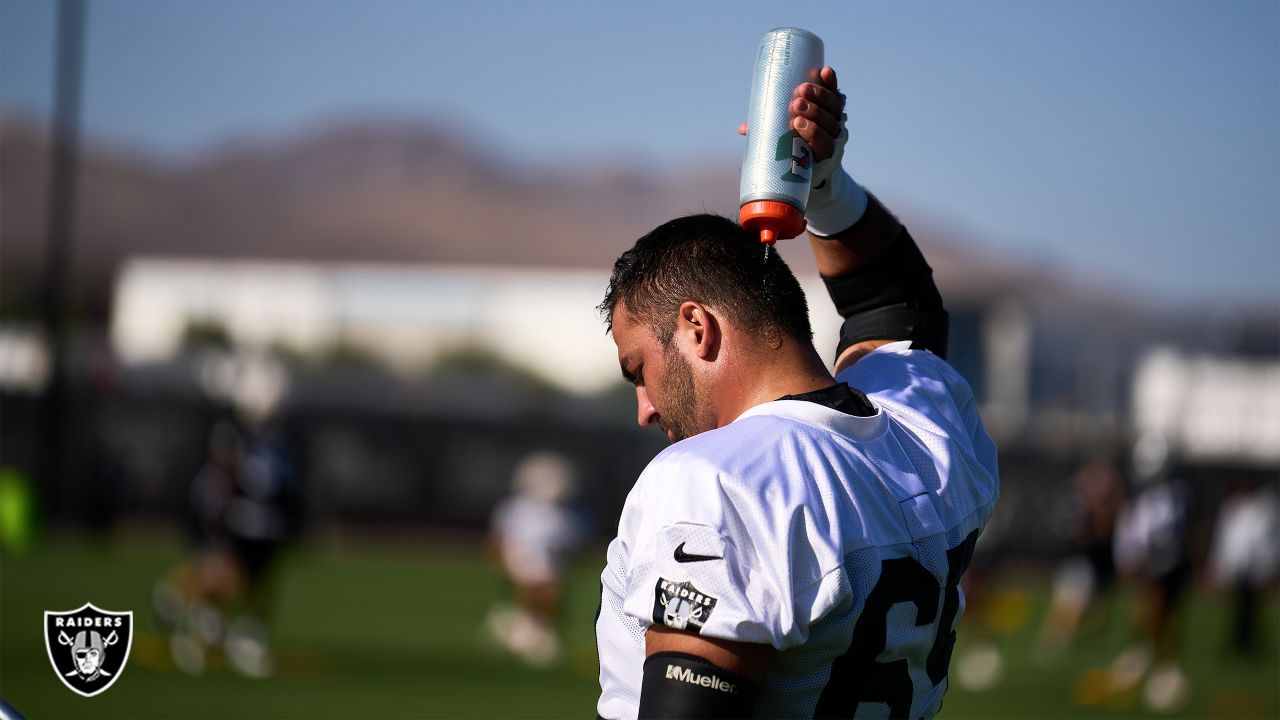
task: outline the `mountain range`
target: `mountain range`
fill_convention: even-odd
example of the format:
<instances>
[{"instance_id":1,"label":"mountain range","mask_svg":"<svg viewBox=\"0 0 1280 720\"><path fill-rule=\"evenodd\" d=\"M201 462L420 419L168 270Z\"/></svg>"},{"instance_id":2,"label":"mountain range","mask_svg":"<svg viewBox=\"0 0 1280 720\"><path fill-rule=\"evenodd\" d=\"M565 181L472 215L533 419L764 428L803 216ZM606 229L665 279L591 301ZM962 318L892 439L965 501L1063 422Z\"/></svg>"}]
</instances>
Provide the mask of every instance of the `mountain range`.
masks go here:
<instances>
[{"instance_id":1,"label":"mountain range","mask_svg":"<svg viewBox=\"0 0 1280 720\"><path fill-rule=\"evenodd\" d=\"M735 215L739 171L732 160L706 158L662 174L639 167L571 159L555 166L512 163L476 138L438 126L381 120L337 122L276 140L225 144L188 159L159 159L91 137L79 145L71 272L75 308L94 316L105 311L114 272L128 257L143 256L331 261L451 263L607 268L636 238L671 217L696 211ZM46 128L25 116L0 117L0 294L6 309L34 307L44 252L51 146ZM1041 282L1013 263L997 261L940 226L917 222L909 208L893 201L926 252L944 290L1026 288ZM813 260L801 241L785 241L778 247L798 272L813 272Z\"/></svg>"}]
</instances>

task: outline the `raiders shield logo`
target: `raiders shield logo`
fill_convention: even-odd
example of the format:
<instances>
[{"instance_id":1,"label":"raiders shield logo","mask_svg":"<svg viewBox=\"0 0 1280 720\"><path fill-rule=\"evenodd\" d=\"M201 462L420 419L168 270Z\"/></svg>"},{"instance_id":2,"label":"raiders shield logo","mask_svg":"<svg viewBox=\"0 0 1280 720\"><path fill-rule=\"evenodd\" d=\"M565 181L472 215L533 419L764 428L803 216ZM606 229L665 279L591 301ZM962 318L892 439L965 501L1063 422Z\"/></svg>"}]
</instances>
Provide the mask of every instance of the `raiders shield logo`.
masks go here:
<instances>
[{"instance_id":1,"label":"raiders shield logo","mask_svg":"<svg viewBox=\"0 0 1280 720\"><path fill-rule=\"evenodd\" d=\"M663 624L678 630L686 630L699 633L709 618L717 603L717 599L699 591L688 581L678 583L659 578L655 588L655 601L652 620L656 624Z\"/></svg>"},{"instance_id":2,"label":"raiders shield logo","mask_svg":"<svg viewBox=\"0 0 1280 720\"><path fill-rule=\"evenodd\" d=\"M131 646L133 623L133 612L113 612L100 609L89 603L75 610L60 612L45 611L45 642L50 660L57 675L68 688L84 697L91 697L105 691L118 679L125 666Z\"/></svg>"}]
</instances>

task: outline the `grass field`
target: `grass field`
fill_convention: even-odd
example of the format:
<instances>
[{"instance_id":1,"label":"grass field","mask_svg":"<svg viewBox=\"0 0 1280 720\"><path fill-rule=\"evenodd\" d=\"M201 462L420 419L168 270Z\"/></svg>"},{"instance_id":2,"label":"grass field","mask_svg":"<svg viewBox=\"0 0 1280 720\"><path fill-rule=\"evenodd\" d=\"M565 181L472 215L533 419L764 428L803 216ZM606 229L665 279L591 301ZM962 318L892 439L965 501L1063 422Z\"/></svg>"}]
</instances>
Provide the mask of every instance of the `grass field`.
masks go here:
<instances>
[{"instance_id":1,"label":"grass field","mask_svg":"<svg viewBox=\"0 0 1280 720\"><path fill-rule=\"evenodd\" d=\"M479 627L492 602L502 594L502 580L485 564L480 546L464 543L367 544L294 550L283 559L278 576L274 633L279 672L271 679L254 681L217 668L197 678L172 670L163 640L152 631L148 609L151 583L181 558L181 546L171 539L135 538L107 543L64 537L42 543L26 555L0 559L0 695L30 718L278 718L421 717L510 718L588 717L594 714L596 659L592 629L598 589L596 560L585 561L575 572L566 604L567 659L546 672L527 669L482 643ZM994 610L969 616L1002 648L1007 671L1000 685L979 695L954 687L948 694L943 715L950 718L1148 718L1135 696L1097 697L1088 691L1089 672L1108 663L1124 645L1123 605L1118 604L1110 631L1095 636L1051 668L1031 662L1029 647L1045 601L1044 584L1034 576L992 593ZM1189 609L1185 647L1193 695L1180 717L1280 717L1280 669L1276 597L1268 598L1264 617L1265 653L1249 662L1230 659L1221 651L1228 621L1227 607L1213 597L1195 596ZM42 639L42 611L74 609L87 601L110 610L135 610L137 630L129 663L119 681L102 695L84 699L63 687L49 665ZM962 629L957 658L978 632Z\"/></svg>"}]
</instances>

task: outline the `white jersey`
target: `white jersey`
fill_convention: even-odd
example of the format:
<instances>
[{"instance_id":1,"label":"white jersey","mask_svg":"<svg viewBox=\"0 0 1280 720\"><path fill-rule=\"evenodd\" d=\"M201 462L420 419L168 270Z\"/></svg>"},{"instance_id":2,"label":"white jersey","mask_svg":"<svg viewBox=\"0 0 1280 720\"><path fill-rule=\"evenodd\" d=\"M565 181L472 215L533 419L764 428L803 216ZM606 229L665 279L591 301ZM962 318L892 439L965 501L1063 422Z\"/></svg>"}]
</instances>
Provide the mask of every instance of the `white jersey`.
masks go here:
<instances>
[{"instance_id":1,"label":"white jersey","mask_svg":"<svg viewBox=\"0 0 1280 720\"><path fill-rule=\"evenodd\" d=\"M657 623L717 638L771 645L777 649L755 705L761 717L933 717L941 707L955 627L965 605L958 583L999 494L995 447L981 426L969 386L946 361L901 341L878 348L836 378L866 393L878 412L860 418L808 401L782 400L755 406L727 426L672 444L649 464L627 498L602 577L602 601L596 629L601 665L601 693L596 710L604 719L637 717L647 628Z\"/></svg>"},{"instance_id":2,"label":"white jersey","mask_svg":"<svg viewBox=\"0 0 1280 720\"><path fill-rule=\"evenodd\" d=\"M578 520L571 510L560 504L523 495L514 495L503 500L494 510L492 526L497 537L503 564L509 575L518 582L533 583L557 582L561 580L565 567L582 539Z\"/></svg>"}]
</instances>

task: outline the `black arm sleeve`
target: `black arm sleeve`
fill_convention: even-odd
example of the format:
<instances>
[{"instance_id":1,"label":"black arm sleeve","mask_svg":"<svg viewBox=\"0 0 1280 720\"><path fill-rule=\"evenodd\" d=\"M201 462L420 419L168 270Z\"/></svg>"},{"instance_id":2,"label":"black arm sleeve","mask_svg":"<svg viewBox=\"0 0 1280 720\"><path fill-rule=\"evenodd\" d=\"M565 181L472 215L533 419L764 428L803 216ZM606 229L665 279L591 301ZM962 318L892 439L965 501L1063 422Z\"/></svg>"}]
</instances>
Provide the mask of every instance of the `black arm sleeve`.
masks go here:
<instances>
[{"instance_id":1,"label":"black arm sleeve","mask_svg":"<svg viewBox=\"0 0 1280 720\"><path fill-rule=\"evenodd\" d=\"M916 348L927 349L940 357L946 358L949 318L932 277L932 271L907 229L899 224L898 235L881 254L868 263L845 275L822 278L841 317L845 318L837 351L837 357L852 345L867 340L911 340ZM877 206L879 212L888 212Z\"/></svg>"},{"instance_id":2,"label":"black arm sleeve","mask_svg":"<svg viewBox=\"0 0 1280 720\"><path fill-rule=\"evenodd\" d=\"M648 657L644 664L638 717L644 719L708 718L713 719L746 718L752 716L758 687L748 679L722 669L697 656L673 652L658 652Z\"/></svg>"}]
</instances>

